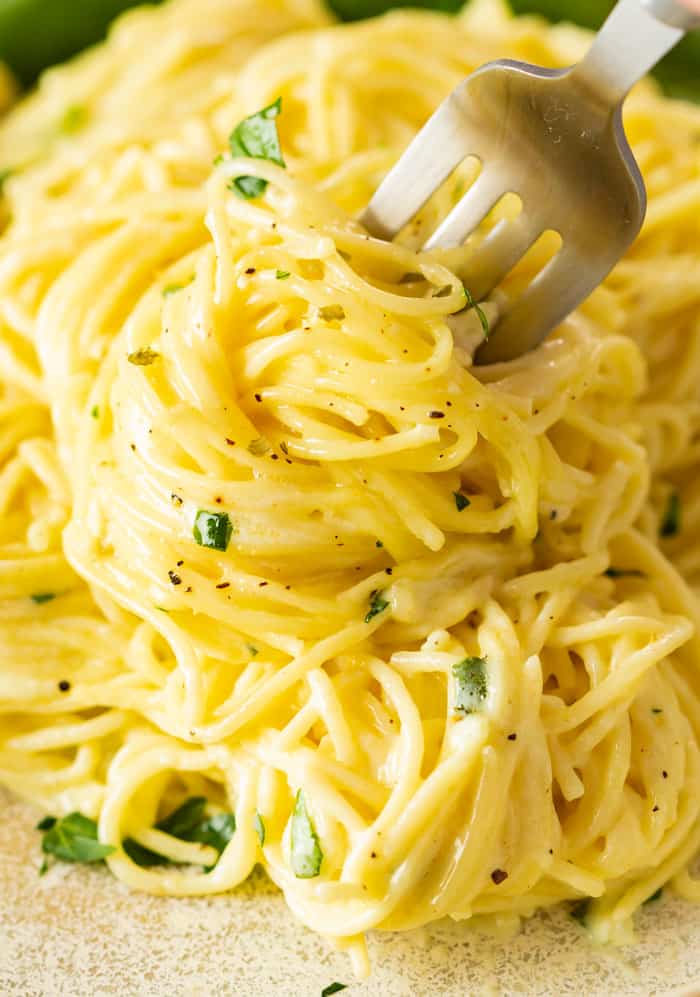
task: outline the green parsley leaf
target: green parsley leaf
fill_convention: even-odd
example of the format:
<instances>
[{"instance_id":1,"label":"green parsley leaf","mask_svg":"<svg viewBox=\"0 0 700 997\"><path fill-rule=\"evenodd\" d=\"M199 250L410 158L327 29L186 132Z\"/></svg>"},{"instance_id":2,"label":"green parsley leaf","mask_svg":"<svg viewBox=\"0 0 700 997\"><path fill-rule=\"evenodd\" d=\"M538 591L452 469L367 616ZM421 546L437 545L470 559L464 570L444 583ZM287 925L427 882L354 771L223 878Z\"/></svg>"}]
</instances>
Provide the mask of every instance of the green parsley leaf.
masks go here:
<instances>
[{"instance_id":1,"label":"green parsley leaf","mask_svg":"<svg viewBox=\"0 0 700 997\"><path fill-rule=\"evenodd\" d=\"M383 542L380 540L376 540L375 543L375 547L379 549L383 548L384 546Z\"/></svg>"},{"instance_id":2,"label":"green parsley leaf","mask_svg":"<svg viewBox=\"0 0 700 997\"><path fill-rule=\"evenodd\" d=\"M2 193L4 186L5 182L13 175L14 171L12 168L0 168L0 194Z\"/></svg>"},{"instance_id":3,"label":"green parsley leaf","mask_svg":"<svg viewBox=\"0 0 700 997\"><path fill-rule=\"evenodd\" d=\"M660 527L660 535L664 538L670 538L678 535L681 527L681 506L680 497L678 493L674 491L670 494Z\"/></svg>"},{"instance_id":4,"label":"green parsley leaf","mask_svg":"<svg viewBox=\"0 0 700 997\"><path fill-rule=\"evenodd\" d=\"M329 985L323 989L321 993L321 997L331 997L335 994L347 988L347 985L338 982L334 982Z\"/></svg>"},{"instance_id":5,"label":"green parsley leaf","mask_svg":"<svg viewBox=\"0 0 700 997\"><path fill-rule=\"evenodd\" d=\"M603 573L608 577L612 579L617 579L627 577L632 577L645 578L646 574L642 571L637 569L630 569L618 568L611 566Z\"/></svg>"},{"instance_id":6,"label":"green parsley leaf","mask_svg":"<svg viewBox=\"0 0 700 997\"><path fill-rule=\"evenodd\" d=\"M477 304L468 288L463 287L464 294L467 300L467 310L474 309L481 324L485 340L489 338L490 332L490 325L487 317L482 308Z\"/></svg>"},{"instance_id":7,"label":"green parsley leaf","mask_svg":"<svg viewBox=\"0 0 700 997\"><path fill-rule=\"evenodd\" d=\"M256 812L253 823L255 831L259 839L261 847L264 846L266 838L266 830L263 818L258 811Z\"/></svg>"},{"instance_id":8,"label":"green parsley leaf","mask_svg":"<svg viewBox=\"0 0 700 997\"><path fill-rule=\"evenodd\" d=\"M243 120L229 136L229 145L233 157L246 157L271 161L284 168L285 166L280 144L276 120L281 111L281 98L278 98L274 103ZM239 176L232 180L230 186L239 196L249 199L261 196L267 188L267 181L261 178L252 176Z\"/></svg>"},{"instance_id":9,"label":"green parsley leaf","mask_svg":"<svg viewBox=\"0 0 700 997\"><path fill-rule=\"evenodd\" d=\"M384 611L390 604L388 601L383 598L382 592L376 591L371 593L370 600L370 608L364 619L364 623L369 623L375 617Z\"/></svg>"},{"instance_id":10,"label":"green parsley leaf","mask_svg":"<svg viewBox=\"0 0 700 997\"><path fill-rule=\"evenodd\" d=\"M141 366L147 366L153 364L160 356L160 354L149 347L145 347L132 352L127 355L128 362L134 365Z\"/></svg>"},{"instance_id":11,"label":"green parsley leaf","mask_svg":"<svg viewBox=\"0 0 700 997\"><path fill-rule=\"evenodd\" d=\"M52 600L56 597L55 593L37 593L30 596L33 602L39 605L47 602Z\"/></svg>"},{"instance_id":12,"label":"green parsley leaf","mask_svg":"<svg viewBox=\"0 0 700 997\"><path fill-rule=\"evenodd\" d=\"M266 439L260 437L252 440L248 445L247 449L250 454L254 456L264 456L272 448Z\"/></svg>"},{"instance_id":13,"label":"green parsley leaf","mask_svg":"<svg viewBox=\"0 0 700 997\"><path fill-rule=\"evenodd\" d=\"M656 902L660 900L663 894L663 887L660 887L653 893L643 901L644 906L645 905Z\"/></svg>"},{"instance_id":14,"label":"green parsley leaf","mask_svg":"<svg viewBox=\"0 0 700 997\"><path fill-rule=\"evenodd\" d=\"M158 830L176 837L186 840L185 835L189 833L203 821L207 801L205 797L194 796L187 799L182 805L155 825Z\"/></svg>"},{"instance_id":15,"label":"green parsley leaf","mask_svg":"<svg viewBox=\"0 0 700 997\"><path fill-rule=\"evenodd\" d=\"M48 871L49 867L48 860L44 858L38 872L39 877L44 876Z\"/></svg>"},{"instance_id":16,"label":"green parsley leaf","mask_svg":"<svg viewBox=\"0 0 700 997\"><path fill-rule=\"evenodd\" d=\"M168 864L169 860L163 856L141 845L134 838L127 838L122 841L122 849L131 860L137 865L143 868L148 868Z\"/></svg>"},{"instance_id":17,"label":"green parsley leaf","mask_svg":"<svg viewBox=\"0 0 700 997\"><path fill-rule=\"evenodd\" d=\"M486 660L479 657L468 657L452 666L452 671L455 681L455 698L454 711L468 714L479 711L488 694L488 686L486 670Z\"/></svg>"},{"instance_id":18,"label":"green parsley leaf","mask_svg":"<svg viewBox=\"0 0 700 997\"><path fill-rule=\"evenodd\" d=\"M286 280L291 276L290 272L278 269L276 272L276 280Z\"/></svg>"},{"instance_id":19,"label":"green parsley leaf","mask_svg":"<svg viewBox=\"0 0 700 997\"><path fill-rule=\"evenodd\" d=\"M296 795L291 828L291 851L292 867L296 877L305 879L314 878L319 875L323 859L323 855L313 823L307 810L303 794L300 789Z\"/></svg>"},{"instance_id":20,"label":"green parsley leaf","mask_svg":"<svg viewBox=\"0 0 700 997\"><path fill-rule=\"evenodd\" d=\"M259 649L251 643L246 643L246 647L251 655L252 657L256 657L259 653Z\"/></svg>"},{"instance_id":21,"label":"green parsley leaf","mask_svg":"<svg viewBox=\"0 0 700 997\"><path fill-rule=\"evenodd\" d=\"M233 531L233 526L227 513L219 513L199 509L196 515L193 527L193 535L197 545L221 551L227 551Z\"/></svg>"},{"instance_id":22,"label":"green parsley leaf","mask_svg":"<svg viewBox=\"0 0 700 997\"><path fill-rule=\"evenodd\" d=\"M221 854L235 833L236 827L235 814L222 812L205 819L185 833L176 835L183 840L208 845L214 848Z\"/></svg>"},{"instance_id":23,"label":"green parsley leaf","mask_svg":"<svg viewBox=\"0 0 700 997\"><path fill-rule=\"evenodd\" d=\"M91 410L90 414L93 419L98 419L99 417L99 407L96 405L91 408Z\"/></svg>"},{"instance_id":24,"label":"green parsley leaf","mask_svg":"<svg viewBox=\"0 0 700 997\"><path fill-rule=\"evenodd\" d=\"M89 115L87 108L81 105L71 105L65 110L59 126L60 131L66 135L72 135L84 128L88 121Z\"/></svg>"},{"instance_id":25,"label":"green parsley leaf","mask_svg":"<svg viewBox=\"0 0 700 997\"><path fill-rule=\"evenodd\" d=\"M55 826L57 822L57 818L52 816L45 816L34 828L39 831L46 831L51 830Z\"/></svg>"},{"instance_id":26,"label":"green parsley leaf","mask_svg":"<svg viewBox=\"0 0 700 997\"><path fill-rule=\"evenodd\" d=\"M99 862L116 850L113 846L103 844L98 841L96 822L77 812L73 812L67 816L56 821L44 831L42 842L42 850L45 854L54 856L64 861L88 863Z\"/></svg>"},{"instance_id":27,"label":"green parsley leaf","mask_svg":"<svg viewBox=\"0 0 700 997\"><path fill-rule=\"evenodd\" d=\"M470 506L471 502L469 498L460 492L453 492L456 507L459 512Z\"/></svg>"}]
</instances>

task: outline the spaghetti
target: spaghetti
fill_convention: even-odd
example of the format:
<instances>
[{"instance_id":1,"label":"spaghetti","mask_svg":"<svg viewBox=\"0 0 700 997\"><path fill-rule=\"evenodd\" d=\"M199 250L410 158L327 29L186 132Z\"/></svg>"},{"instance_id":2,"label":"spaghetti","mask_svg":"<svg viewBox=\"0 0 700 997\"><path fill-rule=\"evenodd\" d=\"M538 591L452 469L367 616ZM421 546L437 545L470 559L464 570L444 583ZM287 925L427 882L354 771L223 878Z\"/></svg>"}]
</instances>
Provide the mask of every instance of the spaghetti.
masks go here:
<instances>
[{"instance_id":1,"label":"spaghetti","mask_svg":"<svg viewBox=\"0 0 700 997\"><path fill-rule=\"evenodd\" d=\"M494 0L473 3L458 20L413 11L343 28L306 0L175 0L122 17L105 45L50 73L0 126L8 221L0 244L0 782L59 816L75 811L96 820L111 872L134 889L187 896L232 890L261 862L301 921L352 951L363 972L365 932L480 915L511 922L556 902L592 898L585 921L598 939L623 939L635 909L669 880L688 896L698 891L686 868L700 846L700 699L697 586L700 575L700 112L641 86L628 103L627 126L651 193L648 219L637 245L594 296L537 351L509 364L474 369L470 356L499 307L497 299L465 311L464 249L421 254L425 232L459 195L466 177L456 177L396 245L369 239L353 219L413 134L462 76L487 59L506 56L555 65L573 62L587 44L585 33L512 17ZM163 818L192 796L205 798L210 816L235 814L235 833L216 851L210 837L185 842ZM232 129L265 107L281 139L282 156L250 159L226 145Z\"/></svg>"}]
</instances>

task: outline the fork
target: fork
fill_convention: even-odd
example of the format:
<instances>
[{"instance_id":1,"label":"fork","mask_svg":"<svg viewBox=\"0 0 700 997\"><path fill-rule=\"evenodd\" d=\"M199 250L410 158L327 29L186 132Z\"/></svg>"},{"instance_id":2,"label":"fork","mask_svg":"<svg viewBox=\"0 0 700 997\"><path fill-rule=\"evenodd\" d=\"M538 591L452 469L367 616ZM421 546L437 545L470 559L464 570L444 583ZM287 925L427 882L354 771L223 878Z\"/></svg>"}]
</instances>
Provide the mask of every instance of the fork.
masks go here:
<instances>
[{"instance_id":1,"label":"fork","mask_svg":"<svg viewBox=\"0 0 700 997\"><path fill-rule=\"evenodd\" d=\"M639 233L646 213L646 193L642 177L624 133L621 110L628 91L692 28L700 27L700 0L619 0L581 63L563 70L553 70L507 59L486 64L466 78L437 109L381 184L360 219L372 236L393 240L462 162L475 156L481 167L478 177L424 245L425 250L456 248L464 244L506 194L517 195L523 207L515 219L501 218L478 244L467 280L472 300L479 301L490 295L543 233L554 231L560 236L560 247L519 295L504 299L492 331L475 354L477 364L511 360L536 347L605 278Z\"/></svg>"}]
</instances>

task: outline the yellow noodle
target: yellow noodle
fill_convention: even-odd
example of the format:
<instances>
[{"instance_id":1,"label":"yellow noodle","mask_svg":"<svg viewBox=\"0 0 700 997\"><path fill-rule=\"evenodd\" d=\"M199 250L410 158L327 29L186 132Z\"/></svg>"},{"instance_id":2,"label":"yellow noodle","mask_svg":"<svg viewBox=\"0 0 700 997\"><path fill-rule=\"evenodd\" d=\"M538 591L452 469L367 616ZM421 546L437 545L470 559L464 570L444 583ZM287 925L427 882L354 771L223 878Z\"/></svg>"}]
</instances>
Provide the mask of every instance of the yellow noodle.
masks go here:
<instances>
[{"instance_id":1,"label":"yellow noodle","mask_svg":"<svg viewBox=\"0 0 700 997\"><path fill-rule=\"evenodd\" d=\"M421 238L473 178L468 168L427 206L418 225L392 246L369 238L353 219L414 133L451 88L476 65L499 56L564 66L585 50L586 33L510 16L497 0L477 0L457 19L413 11L341 28L312 0L172 0L122 17L104 45L54 71L0 125L0 167L13 170L5 185L0 242L0 782L58 816L76 809L97 820L111 871L132 888L178 896L230 891L261 862L300 919L351 952L358 972L366 972L365 931L413 927L443 916L525 917L550 904L592 896L590 926L599 938L620 939L637 906L668 880L687 898L700 894L686 870L698 846L700 806L700 610L700 110L661 98L652 84L642 84L627 104L627 126L650 188L649 217L637 243L604 284L538 351L506 365L472 367L472 353L483 332L474 312L461 315L471 249L420 253ZM179 841L153 825L193 792L236 815L237 830L215 867L211 846ZM239 121L280 97L280 133L287 167L227 156L227 137ZM291 862L290 816L301 788L324 855L316 878L297 878ZM486 660L487 693L477 713L459 712L453 665L473 656ZM225 552L197 545L192 526L199 508L229 515L234 531ZM140 868L120 846L127 836L173 860L164 867ZM228 186L240 174L268 180L265 196L243 201ZM79 130L61 132L67 107L84 107ZM672 495L681 511L678 532L667 525ZM145 348L156 354L146 366L128 359ZM265 821L264 846L255 831L256 813Z\"/></svg>"}]
</instances>

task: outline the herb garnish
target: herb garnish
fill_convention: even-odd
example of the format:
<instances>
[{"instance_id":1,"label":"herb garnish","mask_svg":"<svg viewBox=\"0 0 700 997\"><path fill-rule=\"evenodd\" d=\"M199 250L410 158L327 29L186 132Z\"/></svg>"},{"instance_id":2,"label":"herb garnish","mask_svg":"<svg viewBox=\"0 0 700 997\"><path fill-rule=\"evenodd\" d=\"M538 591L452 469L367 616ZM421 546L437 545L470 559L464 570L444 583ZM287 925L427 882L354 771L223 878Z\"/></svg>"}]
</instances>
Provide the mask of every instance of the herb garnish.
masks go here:
<instances>
[{"instance_id":1,"label":"herb garnish","mask_svg":"<svg viewBox=\"0 0 700 997\"><path fill-rule=\"evenodd\" d=\"M227 513L212 512L200 509L196 515L193 527L193 535L197 545L221 551L227 551L233 531L233 526Z\"/></svg>"},{"instance_id":2,"label":"herb garnish","mask_svg":"<svg viewBox=\"0 0 700 997\"><path fill-rule=\"evenodd\" d=\"M661 522L660 531L660 535L665 538L676 537L680 531L681 506L679 494L675 491L670 494L666 508Z\"/></svg>"},{"instance_id":3,"label":"herb garnish","mask_svg":"<svg viewBox=\"0 0 700 997\"><path fill-rule=\"evenodd\" d=\"M471 502L469 498L460 492L453 492L456 507L459 512L470 506Z\"/></svg>"},{"instance_id":4,"label":"herb garnish","mask_svg":"<svg viewBox=\"0 0 700 997\"><path fill-rule=\"evenodd\" d=\"M156 829L183 841L194 842L213 847L220 856L236 831L236 822L234 813L219 813L209 817L205 816L207 801L205 797L191 797L165 818L155 825ZM171 860L141 845L132 838L126 838L122 844L123 850L138 865L145 867L168 864Z\"/></svg>"},{"instance_id":5,"label":"herb garnish","mask_svg":"<svg viewBox=\"0 0 700 997\"><path fill-rule=\"evenodd\" d=\"M80 131L87 123L89 115L87 108L81 105L71 105L65 111L60 123L60 130L63 134L70 135Z\"/></svg>"},{"instance_id":6,"label":"herb garnish","mask_svg":"<svg viewBox=\"0 0 700 997\"><path fill-rule=\"evenodd\" d=\"M37 826L37 830L43 832L41 847L44 854L53 856L67 862L75 862L90 863L99 862L116 850L113 846L99 843L96 822L78 812L74 812L61 819L49 816L45 817Z\"/></svg>"},{"instance_id":7,"label":"herb garnish","mask_svg":"<svg viewBox=\"0 0 700 997\"><path fill-rule=\"evenodd\" d=\"M248 650L252 657L256 657L259 653L259 649L251 643L247 643L246 646Z\"/></svg>"},{"instance_id":8,"label":"herb garnish","mask_svg":"<svg viewBox=\"0 0 700 997\"><path fill-rule=\"evenodd\" d=\"M278 98L274 103L243 120L229 136L229 145L233 156L269 160L285 168L278 134L276 120L281 110L281 98ZM240 176L233 179L229 186L240 196L246 199L256 198L262 195L268 186L268 182L262 178L251 176Z\"/></svg>"},{"instance_id":9,"label":"herb garnish","mask_svg":"<svg viewBox=\"0 0 700 997\"><path fill-rule=\"evenodd\" d=\"M370 594L370 607L364 619L364 623L369 623L375 617L384 611L390 604L388 601L383 598L383 592L376 590Z\"/></svg>"},{"instance_id":10,"label":"herb garnish","mask_svg":"<svg viewBox=\"0 0 700 997\"><path fill-rule=\"evenodd\" d=\"M52 600L56 597L55 593L39 593L33 594L30 597L35 604L40 605Z\"/></svg>"},{"instance_id":11,"label":"herb garnish","mask_svg":"<svg viewBox=\"0 0 700 997\"><path fill-rule=\"evenodd\" d=\"M99 407L96 405L91 408L91 410L90 414L93 419L98 419L99 417Z\"/></svg>"},{"instance_id":12,"label":"herb garnish","mask_svg":"<svg viewBox=\"0 0 700 997\"><path fill-rule=\"evenodd\" d=\"M251 441L248 445L247 449L250 454L254 456L264 456L271 448L271 447L268 441L262 437L260 437Z\"/></svg>"},{"instance_id":13,"label":"herb garnish","mask_svg":"<svg viewBox=\"0 0 700 997\"><path fill-rule=\"evenodd\" d=\"M266 838L266 830L263 818L262 817L259 812L256 812L253 822L254 829L258 837L261 847L264 846Z\"/></svg>"},{"instance_id":14,"label":"herb garnish","mask_svg":"<svg viewBox=\"0 0 700 997\"><path fill-rule=\"evenodd\" d=\"M612 579L617 579L627 577L634 577L643 578L647 575L642 571L638 569L630 569L618 568L611 566L603 573L608 577Z\"/></svg>"},{"instance_id":15,"label":"herb garnish","mask_svg":"<svg viewBox=\"0 0 700 997\"><path fill-rule=\"evenodd\" d=\"M279 270L279 268L276 272L276 280L284 280L288 279L291 275L289 271Z\"/></svg>"},{"instance_id":16,"label":"herb garnish","mask_svg":"<svg viewBox=\"0 0 700 997\"><path fill-rule=\"evenodd\" d=\"M314 878L319 875L323 859L323 855L315 829L307 809L301 788L296 795L291 827L291 853L292 867L296 877L305 879Z\"/></svg>"},{"instance_id":17,"label":"herb garnish","mask_svg":"<svg viewBox=\"0 0 700 997\"><path fill-rule=\"evenodd\" d=\"M129 363L139 366L147 366L153 364L159 357L161 355L150 347L144 347L128 354L127 359Z\"/></svg>"},{"instance_id":18,"label":"herb garnish","mask_svg":"<svg viewBox=\"0 0 700 997\"><path fill-rule=\"evenodd\" d=\"M338 993L347 988L347 985L337 982L333 982L323 989L321 993L321 997L332 997L334 994Z\"/></svg>"},{"instance_id":19,"label":"herb garnish","mask_svg":"<svg viewBox=\"0 0 700 997\"><path fill-rule=\"evenodd\" d=\"M5 182L11 177L14 171L12 168L0 168L0 193L2 193Z\"/></svg>"},{"instance_id":20,"label":"herb garnish","mask_svg":"<svg viewBox=\"0 0 700 997\"><path fill-rule=\"evenodd\" d=\"M484 339L488 339L490 334L490 325L487 317L480 305L476 303L469 289L463 286L464 294L467 300L467 310L474 309L481 324L484 335Z\"/></svg>"},{"instance_id":21,"label":"herb garnish","mask_svg":"<svg viewBox=\"0 0 700 997\"><path fill-rule=\"evenodd\" d=\"M452 671L455 681L454 711L466 714L470 714L479 710L487 697L488 689L486 670L486 660L479 657L468 657L452 666Z\"/></svg>"},{"instance_id":22,"label":"herb garnish","mask_svg":"<svg viewBox=\"0 0 700 997\"><path fill-rule=\"evenodd\" d=\"M319 308L319 315L322 320L328 322L337 321L341 321L347 316L344 309L341 305L335 304L333 305L324 306Z\"/></svg>"}]
</instances>

